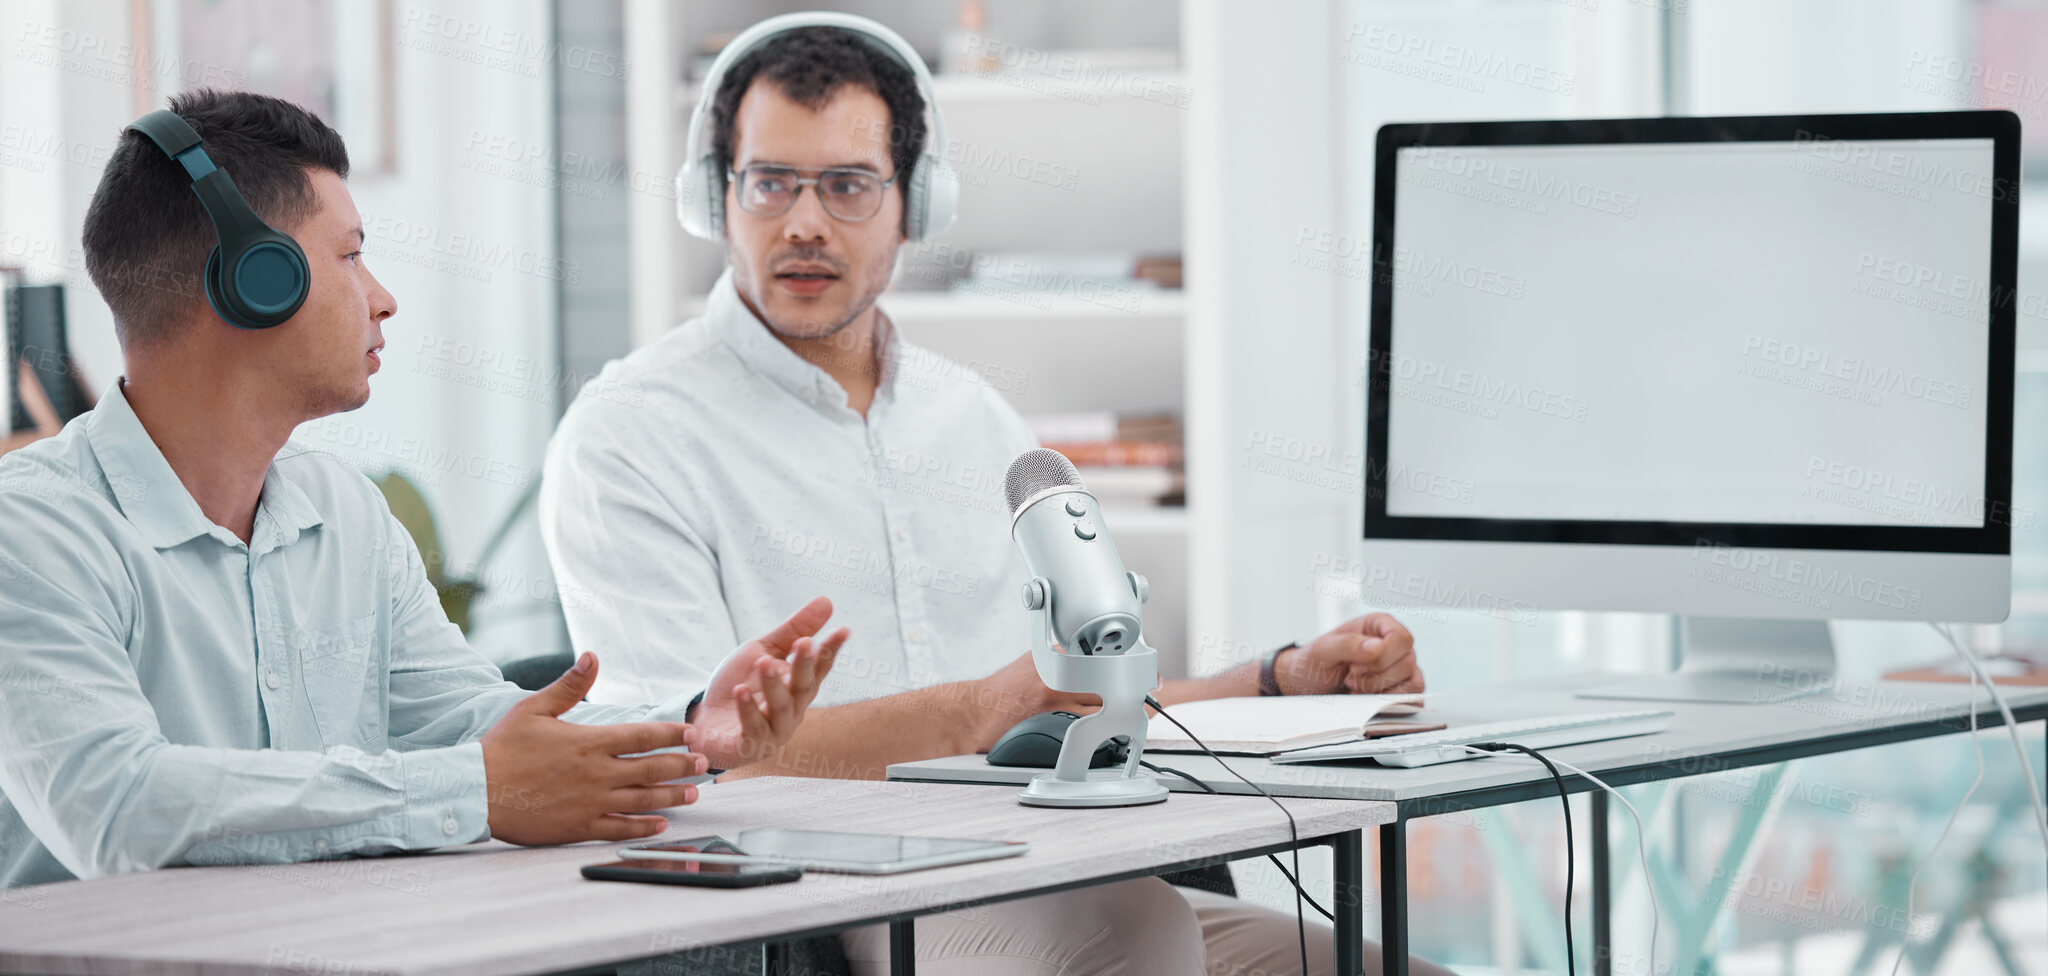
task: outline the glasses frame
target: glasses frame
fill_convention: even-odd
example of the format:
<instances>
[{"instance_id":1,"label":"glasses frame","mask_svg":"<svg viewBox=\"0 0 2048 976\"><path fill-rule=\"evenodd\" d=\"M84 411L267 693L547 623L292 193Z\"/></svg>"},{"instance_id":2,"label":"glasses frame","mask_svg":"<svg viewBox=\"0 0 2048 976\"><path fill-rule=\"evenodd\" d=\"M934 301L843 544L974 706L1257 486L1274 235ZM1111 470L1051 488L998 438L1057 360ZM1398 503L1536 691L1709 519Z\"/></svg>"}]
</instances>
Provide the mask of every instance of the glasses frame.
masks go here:
<instances>
[{"instance_id":1,"label":"glasses frame","mask_svg":"<svg viewBox=\"0 0 2048 976\"><path fill-rule=\"evenodd\" d=\"M728 168L726 174L741 209L752 216L767 218L779 217L793 209L806 186L813 187L824 211L836 220L852 223L866 222L878 214L882 208L878 202L874 212L860 217L848 217L837 213L830 202L834 196L823 192L820 186L825 179L835 175L854 175L879 180L879 189L884 193L897 182L900 172L885 180L872 171L849 167L834 167L815 170L816 176L804 177L802 168L773 164L757 163L735 170ZM759 212L747 206L745 186L740 177L754 170L775 170L792 174L797 186L790 196L788 204L781 209L770 213Z\"/></svg>"}]
</instances>

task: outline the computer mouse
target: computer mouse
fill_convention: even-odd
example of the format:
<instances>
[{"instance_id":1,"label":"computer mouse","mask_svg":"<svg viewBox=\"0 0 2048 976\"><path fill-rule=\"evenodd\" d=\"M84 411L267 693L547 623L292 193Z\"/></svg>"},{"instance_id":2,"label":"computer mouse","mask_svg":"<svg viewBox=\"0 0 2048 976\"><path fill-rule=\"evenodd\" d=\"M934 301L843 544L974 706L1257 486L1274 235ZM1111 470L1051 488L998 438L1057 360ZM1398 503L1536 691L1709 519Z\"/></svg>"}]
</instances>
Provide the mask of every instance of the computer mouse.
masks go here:
<instances>
[{"instance_id":1,"label":"computer mouse","mask_svg":"<svg viewBox=\"0 0 2048 976\"><path fill-rule=\"evenodd\" d=\"M1064 711L1053 711L1029 717L1018 723L1000 737L988 753L988 764L1015 767L1052 768L1057 761L1067 729L1080 715ZM1099 745L1090 761L1090 768L1104 768L1120 764L1127 760L1129 740L1127 736L1117 736Z\"/></svg>"}]
</instances>

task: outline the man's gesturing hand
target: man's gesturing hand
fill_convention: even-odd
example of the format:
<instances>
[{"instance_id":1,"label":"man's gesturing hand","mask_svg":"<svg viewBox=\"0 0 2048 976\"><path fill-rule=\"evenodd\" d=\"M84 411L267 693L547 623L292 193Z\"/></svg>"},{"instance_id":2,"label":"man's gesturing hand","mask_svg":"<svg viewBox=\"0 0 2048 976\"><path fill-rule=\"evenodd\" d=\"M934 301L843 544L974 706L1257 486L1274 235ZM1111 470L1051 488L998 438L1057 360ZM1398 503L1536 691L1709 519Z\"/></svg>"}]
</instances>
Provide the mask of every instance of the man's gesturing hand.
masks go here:
<instances>
[{"instance_id":1,"label":"man's gesturing hand","mask_svg":"<svg viewBox=\"0 0 2048 976\"><path fill-rule=\"evenodd\" d=\"M697 749L718 769L733 769L759 760L790 740L849 633L843 626L821 641L814 637L831 617L832 603L819 596L767 634L742 646L716 673L692 722L703 734Z\"/></svg>"},{"instance_id":2,"label":"man's gesturing hand","mask_svg":"<svg viewBox=\"0 0 2048 976\"><path fill-rule=\"evenodd\" d=\"M1285 694L1357 693L1362 694L1410 694L1424 691L1424 679L1414 652L1413 636L1390 614L1376 613L1347 621L1303 646L1283 652L1274 662L1274 675Z\"/></svg>"},{"instance_id":3,"label":"man's gesturing hand","mask_svg":"<svg viewBox=\"0 0 2048 976\"><path fill-rule=\"evenodd\" d=\"M699 790L693 785L662 785L667 781L706 773L707 763L703 755L670 753L628 759L621 756L693 744L702 737L690 725L667 722L590 726L563 721L559 716L585 698L598 671L595 656L584 652L574 667L553 683L521 700L481 738L489 805L489 825L492 837L522 845L628 840L660 834L668 826L662 816L636 814L695 802Z\"/></svg>"}]
</instances>

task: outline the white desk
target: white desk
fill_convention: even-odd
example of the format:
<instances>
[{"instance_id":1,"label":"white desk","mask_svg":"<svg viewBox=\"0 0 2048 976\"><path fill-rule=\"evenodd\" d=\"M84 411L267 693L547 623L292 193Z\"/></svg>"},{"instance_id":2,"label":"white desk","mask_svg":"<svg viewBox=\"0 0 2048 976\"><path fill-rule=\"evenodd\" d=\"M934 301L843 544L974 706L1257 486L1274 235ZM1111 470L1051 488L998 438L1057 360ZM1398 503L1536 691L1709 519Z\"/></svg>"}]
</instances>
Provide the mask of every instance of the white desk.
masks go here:
<instances>
[{"instance_id":1,"label":"white desk","mask_svg":"<svg viewBox=\"0 0 2048 976\"><path fill-rule=\"evenodd\" d=\"M1574 692L1617 679L1610 675L1577 675L1430 695L1422 718L1457 724L1576 712L1667 708L1676 714L1669 730L1659 734L1545 749L1545 753L1593 772L1614 786L1699 775L1964 731L1968 728L1968 684L1893 681L1846 683L1832 691L1777 705L1723 705L1578 699ZM1278 765L1260 758L1229 758L1230 767L1277 797L1377 799L1395 803L1400 817L1380 829L1382 938L1388 974L1407 972L1406 823L1409 819L1556 796L1556 785L1541 765L1515 759L1478 759L1410 769L1384 768L1365 761L1308 765ZM1041 771L988 766L985 756L969 755L890 766L891 780L1015 785ZM1608 796L1602 791L1592 796L1596 972L1609 973L1607 837ZM1224 793L1254 792L1205 756L1148 752L1147 760L1185 771ZM2048 719L2048 688L2000 687L2020 723ZM1989 698L1979 693L1979 727L2004 724ZM1177 793L1197 789L1173 776L1159 777ZM1572 793L1596 789L1579 777L1565 778Z\"/></svg>"},{"instance_id":2,"label":"white desk","mask_svg":"<svg viewBox=\"0 0 2048 976\"><path fill-rule=\"evenodd\" d=\"M963 786L765 778L709 787L696 806L670 811L671 839L775 826L1026 840L1033 849L1019 857L880 878L811 873L799 882L734 890L590 881L579 876L579 866L612 859L612 844L522 849L491 842L422 855L269 866L182 868L15 889L0 894L0 972L247 975L281 972L368 974L499 974L561 972L726 946L746 947L880 923L892 924L892 946L907 946L914 917L1289 849L1288 825L1271 803L1257 798L1191 796L1148 807L1101 810L1023 808L1009 792ZM1290 802L1303 844L1326 843L1357 854L1363 828L1393 821L1393 804L1333 800ZM1352 887L1337 945L1357 944L1362 926L1362 888ZM891 960L896 972L910 972L913 960L901 952Z\"/></svg>"}]
</instances>

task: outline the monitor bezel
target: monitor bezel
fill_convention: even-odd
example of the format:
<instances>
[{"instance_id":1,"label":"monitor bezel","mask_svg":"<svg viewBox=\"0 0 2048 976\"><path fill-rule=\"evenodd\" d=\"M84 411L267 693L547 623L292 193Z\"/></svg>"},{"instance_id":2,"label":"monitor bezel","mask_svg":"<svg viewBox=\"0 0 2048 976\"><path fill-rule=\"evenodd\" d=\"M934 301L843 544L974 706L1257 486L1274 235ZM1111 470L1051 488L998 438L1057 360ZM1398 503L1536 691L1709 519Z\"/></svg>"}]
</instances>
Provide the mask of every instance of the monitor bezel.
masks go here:
<instances>
[{"instance_id":1,"label":"monitor bezel","mask_svg":"<svg viewBox=\"0 0 2048 976\"><path fill-rule=\"evenodd\" d=\"M2011 554L2011 492L2020 158L2018 117L2008 110L1954 112L1643 118L1386 124L1377 132L1369 346L1365 363L1367 412L1364 539L1603 544L1695 547L1706 544L1775 549ZM1389 370L1377 368L1391 348L1397 153L1406 148L1578 145L1625 143L1771 142L1818 138L1843 140L1992 139L1993 145L1989 350L1985 383L1987 408L1984 525L1974 527L1835 524L1569 520L1400 516L1387 514Z\"/></svg>"}]
</instances>

